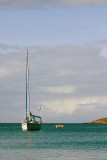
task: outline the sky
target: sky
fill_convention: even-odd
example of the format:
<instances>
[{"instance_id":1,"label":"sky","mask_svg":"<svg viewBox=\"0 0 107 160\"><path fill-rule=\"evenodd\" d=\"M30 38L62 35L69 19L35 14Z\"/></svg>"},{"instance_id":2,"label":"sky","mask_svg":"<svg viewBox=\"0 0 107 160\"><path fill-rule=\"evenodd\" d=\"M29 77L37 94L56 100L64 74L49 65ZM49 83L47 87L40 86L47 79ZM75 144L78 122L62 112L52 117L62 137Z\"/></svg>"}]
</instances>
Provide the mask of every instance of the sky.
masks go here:
<instances>
[{"instance_id":1,"label":"sky","mask_svg":"<svg viewBox=\"0 0 107 160\"><path fill-rule=\"evenodd\" d=\"M44 123L80 123L89 122L101 118L107 117L107 0L74 0L29 0L21 0L17 1L11 0L0 0L0 122L20 123L25 117L25 109L26 101L25 97L26 87L26 49L30 50L29 51L30 81L31 107L31 111L36 114L39 114L39 107L42 106L42 117Z\"/></svg>"}]
</instances>

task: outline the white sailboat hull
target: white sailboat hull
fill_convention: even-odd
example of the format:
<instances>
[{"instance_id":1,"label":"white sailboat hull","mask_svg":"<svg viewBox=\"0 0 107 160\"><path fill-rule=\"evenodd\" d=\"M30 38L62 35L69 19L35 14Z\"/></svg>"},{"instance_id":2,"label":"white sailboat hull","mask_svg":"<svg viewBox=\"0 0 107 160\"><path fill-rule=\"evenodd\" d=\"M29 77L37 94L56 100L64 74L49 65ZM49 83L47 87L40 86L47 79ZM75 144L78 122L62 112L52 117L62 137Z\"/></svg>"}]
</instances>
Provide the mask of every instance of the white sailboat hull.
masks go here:
<instances>
[{"instance_id":1,"label":"white sailboat hull","mask_svg":"<svg viewBox=\"0 0 107 160\"><path fill-rule=\"evenodd\" d=\"M27 123L22 123L22 130L27 131Z\"/></svg>"}]
</instances>

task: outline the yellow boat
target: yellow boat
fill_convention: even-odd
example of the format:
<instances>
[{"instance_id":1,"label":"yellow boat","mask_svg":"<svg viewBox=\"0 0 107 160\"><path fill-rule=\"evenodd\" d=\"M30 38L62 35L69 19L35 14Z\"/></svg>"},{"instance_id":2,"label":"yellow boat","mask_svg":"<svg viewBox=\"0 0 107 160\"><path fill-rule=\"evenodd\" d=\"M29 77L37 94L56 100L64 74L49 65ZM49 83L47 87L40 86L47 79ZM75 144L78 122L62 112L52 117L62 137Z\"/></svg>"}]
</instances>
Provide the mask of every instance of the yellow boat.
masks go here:
<instances>
[{"instance_id":1,"label":"yellow boat","mask_svg":"<svg viewBox=\"0 0 107 160\"><path fill-rule=\"evenodd\" d=\"M64 125L59 125L61 124L57 125L56 124L56 128L64 128Z\"/></svg>"}]
</instances>

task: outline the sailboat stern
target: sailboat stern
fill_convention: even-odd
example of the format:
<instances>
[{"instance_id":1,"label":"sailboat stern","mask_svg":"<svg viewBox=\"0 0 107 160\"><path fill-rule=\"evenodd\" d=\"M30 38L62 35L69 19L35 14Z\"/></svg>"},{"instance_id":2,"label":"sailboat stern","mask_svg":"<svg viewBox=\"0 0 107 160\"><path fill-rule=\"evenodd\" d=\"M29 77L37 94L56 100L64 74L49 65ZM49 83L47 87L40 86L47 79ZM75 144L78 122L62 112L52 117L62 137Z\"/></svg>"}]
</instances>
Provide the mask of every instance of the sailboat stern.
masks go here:
<instances>
[{"instance_id":1,"label":"sailboat stern","mask_svg":"<svg viewBox=\"0 0 107 160\"><path fill-rule=\"evenodd\" d=\"M22 124L22 130L27 131L28 130L27 125L27 120L25 120L21 122Z\"/></svg>"}]
</instances>

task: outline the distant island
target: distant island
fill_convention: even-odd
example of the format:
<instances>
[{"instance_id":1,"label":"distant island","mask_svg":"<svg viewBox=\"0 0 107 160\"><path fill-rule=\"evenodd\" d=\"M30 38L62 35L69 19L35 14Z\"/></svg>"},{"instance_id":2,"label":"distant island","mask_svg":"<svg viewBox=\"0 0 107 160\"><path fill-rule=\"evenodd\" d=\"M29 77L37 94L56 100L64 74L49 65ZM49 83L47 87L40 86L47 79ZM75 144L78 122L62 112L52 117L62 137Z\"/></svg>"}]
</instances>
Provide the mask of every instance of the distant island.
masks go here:
<instances>
[{"instance_id":1,"label":"distant island","mask_svg":"<svg viewBox=\"0 0 107 160\"><path fill-rule=\"evenodd\" d=\"M98 119L94 121L90 122L90 123L103 124L107 124L107 118L101 118L103 119Z\"/></svg>"}]
</instances>

